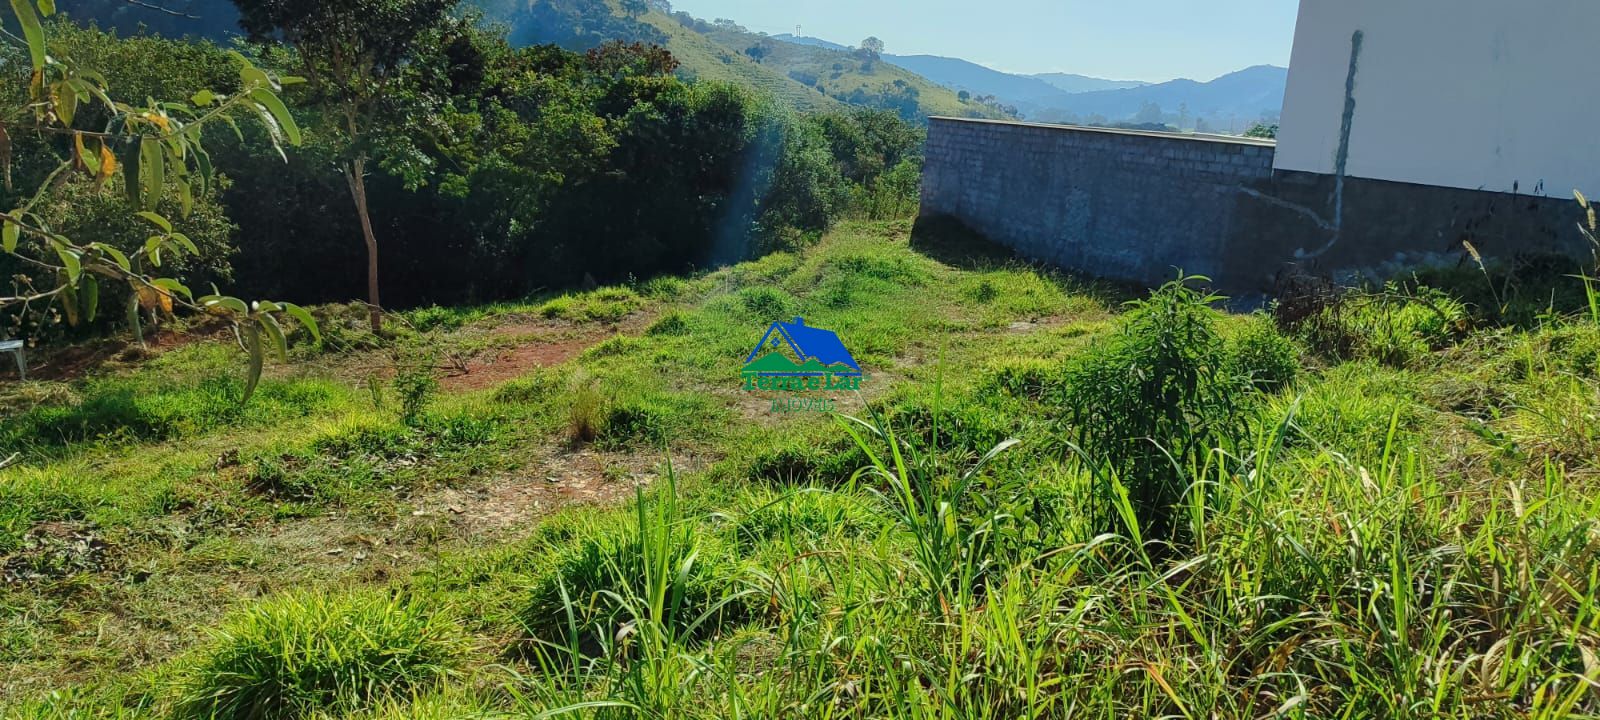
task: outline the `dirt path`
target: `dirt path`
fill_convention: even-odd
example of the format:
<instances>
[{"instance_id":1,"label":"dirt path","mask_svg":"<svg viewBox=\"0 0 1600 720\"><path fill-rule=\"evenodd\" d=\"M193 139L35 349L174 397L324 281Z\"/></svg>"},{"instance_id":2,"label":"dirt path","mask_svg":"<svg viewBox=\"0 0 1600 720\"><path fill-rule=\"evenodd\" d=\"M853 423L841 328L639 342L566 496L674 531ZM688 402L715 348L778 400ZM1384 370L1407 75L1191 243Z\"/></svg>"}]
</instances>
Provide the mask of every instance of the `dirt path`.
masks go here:
<instances>
[{"instance_id":1,"label":"dirt path","mask_svg":"<svg viewBox=\"0 0 1600 720\"><path fill-rule=\"evenodd\" d=\"M572 360L591 347L617 335L637 335L654 320L654 313L636 312L615 323L604 325L584 325L552 320L514 322L489 328L481 342L492 349L478 352L462 361L461 367L440 379L441 388L447 392L465 392L492 387L528 374L540 368L554 366Z\"/></svg>"}]
</instances>

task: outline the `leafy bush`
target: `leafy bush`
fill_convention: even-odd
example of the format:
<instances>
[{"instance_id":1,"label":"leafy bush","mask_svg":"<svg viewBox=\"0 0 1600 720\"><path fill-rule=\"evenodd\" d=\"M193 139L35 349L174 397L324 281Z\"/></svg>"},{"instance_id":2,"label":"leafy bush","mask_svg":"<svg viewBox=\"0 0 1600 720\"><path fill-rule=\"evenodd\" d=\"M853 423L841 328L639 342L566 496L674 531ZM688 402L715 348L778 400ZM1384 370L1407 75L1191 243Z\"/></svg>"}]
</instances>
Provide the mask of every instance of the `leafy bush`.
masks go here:
<instances>
[{"instance_id":1,"label":"leafy bush","mask_svg":"<svg viewBox=\"0 0 1600 720\"><path fill-rule=\"evenodd\" d=\"M300 717L316 711L351 712L385 699L402 697L432 685L449 675L464 644L452 623L442 614L379 593L365 592L349 595L310 593L283 596L256 604L238 613L184 671L179 690L180 717L207 719L221 717L275 719Z\"/></svg>"},{"instance_id":2,"label":"leafy bush","mask_svg":"<svg viewBox=\"0 0 1600 720\"><path fill-rule=\"evenodd\" d=\"M1181 279L1156 290L1147 300L1134 302L1117 333L1070 364L1066 371L1067 430L1096 472L1089 512L1095 532L1128 531L1117 518L1118 484L1125 488L1143 538L1168 540L1181 538L1178 506L1189 491L1190 470L1204 465L1213 449L1232 447L1242 434L1240 408L1244 386L1232 372L1227 349L1214 328L1214 314L1209 306L1217 298L1199 294Z\"/></svg>"},{"instance_id":3,"label":"leafy bush","mask_svg":"<svg viewBox=\"0 0 1600 720\"><path fill-rule=\"evenodd\" d=\"M1239 377L1247 380L1259 390L1269 393L1275 392L1293 383L1299 371L1299 349L1293 340L1280 333L1270 318L1263 315L1254 315L1244 321L1243 325L1228 336L1226 342L1232 372Z\"/></svg>"},{"instance_id":4,"label":"leafy bush","mask_svg":"<svg viewBox=\"0 0 1600 720\"><path fill-rule=\"evenodd\" d=\"M1311 348L1334 359L1369 358L1394 367L1401 367L1414 363L1432 351L1446 347L1462 336L1470 326L1471 318L1465 305L1442 291L1424 286L1410 288L1391 283L1381 292L1346 292L1328 296L1314 312L1285 324L1294 329Z\"/></svg>"},{"instance_id":5,"label":"leafy bush","mask_svg":"<svg viewBox=\"0 0 1600 720\"><path fill-rule=\"evenodd\" d=\"M434 362L431 355L419 356L402 365L393 382L401 403L402 417L407 424L415 424L438 389L438 381L434 374Z\"/></svg>"}]
</instances>

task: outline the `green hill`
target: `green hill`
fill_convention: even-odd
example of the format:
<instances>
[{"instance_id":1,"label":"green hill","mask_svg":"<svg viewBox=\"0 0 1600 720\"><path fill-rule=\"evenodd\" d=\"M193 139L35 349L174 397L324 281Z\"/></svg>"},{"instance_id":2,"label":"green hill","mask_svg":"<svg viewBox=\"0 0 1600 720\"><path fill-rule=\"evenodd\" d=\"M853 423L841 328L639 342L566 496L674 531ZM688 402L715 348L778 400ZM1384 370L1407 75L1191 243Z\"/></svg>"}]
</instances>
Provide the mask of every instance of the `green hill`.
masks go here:
<instances>
[{"instance_id":1,"label":"green hill","mask_svg":"<svg viewBox=\"0 0 1600 720\"><path fill-rule=\"evenodd\" d=\"M748 31L726 20L710 24L681 11L669 15L655 8L629 16L617 0L472 0L487 20L505 25L514 44L555 43L574 50L587 50L607 40L660 44L675 55L683 77L733 83L758 90L797 111L827 111L853 106L894 110L907 120L920 121L931 115L1003 117L1001 110L979 103L961 101L955 92L907 70L880 60L857 58L854 53L787 42Z\"/></svg>"},{"instance_id":2,"label":"green hill","mask_svg":"<svg viewBox=\"0 0 1600 720\"><path fill-rule=\"evenodd\" d=\"M727 82L755 88L799 111L824 111L841 109L844 104L787 76L783 70L759 63L744 53L718 43L714 39L696 32L668 16L653 10L638 19L665 35L668 40L663 44L681 63L680 73L686 77Z\"/></svg>"},{"instance_id":3,"label":"green hill","mask_svg":"<svg viewBox=\"0 0 1600 720\"><path fill-rule=\"evenodd\" d=\"M850 105L895 110L908 120L920 120L932 115L998 118L1006 116L1002 111L986 105L960 99L956 91L941 86L917 74L883 60L858 57L855 53L817 46L788 42L748 31L726 23L710 25L698 22L695 27L704 29L693 33L754 62L760 67L813 91ZM671 19L672 24L687 31L685 15L680 12ZM676 54L677 47L669 46Z\"/></svg>"}]
</instances>

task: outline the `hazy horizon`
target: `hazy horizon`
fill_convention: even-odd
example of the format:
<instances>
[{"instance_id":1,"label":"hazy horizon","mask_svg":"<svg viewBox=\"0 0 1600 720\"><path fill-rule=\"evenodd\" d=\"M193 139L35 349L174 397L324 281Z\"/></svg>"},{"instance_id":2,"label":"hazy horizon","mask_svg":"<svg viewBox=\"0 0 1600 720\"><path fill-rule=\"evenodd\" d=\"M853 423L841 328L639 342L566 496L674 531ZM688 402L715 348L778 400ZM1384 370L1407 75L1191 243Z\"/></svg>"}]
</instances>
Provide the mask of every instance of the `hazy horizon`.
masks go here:
<instances>
[{"instance_id":1,"label":"hazy horizon","mask_svg":"<svg viewBox=\"0 0 1600 720\"><path fill-rule=\"evenodd\" d=\"M771 34L796 33L851 46L870 35L884 40L888 54L957 57L1005 72L1028 74L1064 72L1116 80L1159 82L1181 77L1204 81L1254 65L1288 66L1298 6L1297 0L1227 0L1228 11L1177 0L1153 0L1137 7L1080 0L991 0L976 13L960 0L927 0L917 5L895 1L812 0L803 4L773 0L677 0L673 7L708 20L727 17L750 29Z\"/></svg>"}]
</instances>

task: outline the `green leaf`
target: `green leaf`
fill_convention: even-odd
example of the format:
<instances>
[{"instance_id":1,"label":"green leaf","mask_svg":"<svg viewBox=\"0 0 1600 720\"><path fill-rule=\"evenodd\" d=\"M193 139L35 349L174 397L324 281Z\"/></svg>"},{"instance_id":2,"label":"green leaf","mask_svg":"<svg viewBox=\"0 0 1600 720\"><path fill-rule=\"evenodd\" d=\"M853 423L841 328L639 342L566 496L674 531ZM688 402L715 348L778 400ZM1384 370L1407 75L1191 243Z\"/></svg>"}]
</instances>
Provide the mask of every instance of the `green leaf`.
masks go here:
<instances>
[{"instance_id":1,"label":"green leaf","mask_svg":"<svg viewBox=\"0 0 1600 720\"><path fill-rule=\"evenodd\" d=\"M63 243L56 241L54 247L67 272L69 285L76 286L82 274L81 260L76 252Z\"/></svg>"},{"instance_id":2,"label":"green leaf","mask_svg":"<svg viewBox=\"0 0 1600 720\"><path fill-rule=\"evenodd\" d=\"M273 342L273 347L280 362L288 362L287 352L288 348L286 339L281 326L273 316L269 314L259 316L259 321L262 327L266 331L268 338Z\"/></svg>"},{"instance_id":3,"label":"green leaf","mask_svg":"<svg viewBox=\"0 0 1600 720\"><path fill-rule=\"evenodd\" d=\"M197 247L189 237L183 233L179 232L172 232L170 238L177 243L191 255L198 256L200 253Z\"/></svg>"},{"instance_id":4,"label":"green leaf","mask_svg":"<svg viewBox=\"0 0 1600 720\"><path fill-rule=\"evenodd\" d=\"M142 206L145 210L154 211L158 206L165 189L165 164L160 139L146 135L140 142L140 171L142 187Z\"/></svg>"},{"instance_id":5,"label":"green leaf","mask_svg":"<svg viewBox=\"0 0 1600 720\"><path fill-rule=\"evenodd\" d=\"M19 225L9 221L5 221L2 229L0 229L0 247L6 254L14 254L19 242L21 229Z\"/></svg>"},{"instance_id":6,"label":"green leaf","mask_svg":"<svg viewBox=\"0 0 1600 720\"><path fill-rule=\"evenodd\" d=\"M80 298L83 318L86 322L93 323L96 317L99 301L99 291L98 280L92 275L84 276Z\"/></svg>"},{"instance_id":7,"label":"green leaf","mask_svg":"<svg viewBox=\"0 0 1600 720\"><path fill-rule=\"evenodd\" d=\"M80 312L80 303L78 294L75 288L69 284L64 284L60 289L61 310L65 314L69 326L78 327L81 319ZM66 283L65 279L60 282Z\"/></svg>"},{"instance_id":8,"label":"green leaf","mask_svg":"<svg viewBox=\"0 0 1600 720\"><path fill-rule=\"evenodd\" d=\"M279 85L285 87L295 85L303 84L307 82L306 78L297 76L280 76L278 79Z\"/></svg>"},{"instance_id":9,"label":"green leaf","mask_svg":"<svg viewBox=\"0 0 1600 720\"><path fill-rule=\"evenodd\" d=\"M250 93L250 98L270 112L281 128L291 145L298 146L302 143L301 131L284 103L272 92L264 88L258 88Z\"/></svg>"},{"instance_id":10,"label":"green leaf","mask_svg":"<svg viewBox=\"0 0 1600 720\"><path fill-rule=\"evenodd\" d=\"M265 72L253 66L246 66L241 69L240 77L243 84L247 88L252 86L269 88L274 87L272 80Z\"/></svg>"},{"instance_id":11,"label":"green leaf","mask_svg":"<svg viewBox=\"0 0 1600 720\"><path fill-rule=\"evenodd\" d=\"M51 89L51 93L57 115L63 125L69 127L71 126L75 117L78 103L77 90L71 87L64 81L55 84Z\"/></svg>"},{"instance_id":12,"label":"green leaf","mask_svg":"<svg viewBox=\"0 0 1600 720\"><path fill-rule=\"evenodd\" d=\"M91 247L111 257L118 266L125 272L131 272L131 264L128 258L123 252L116 248L107 244L98 242L92 244Z\"/></svg>"},{"instance_id":13,"label":"green leaf","mask_svg":"<svg viewBox=\"0 0 1600 720\"><path fill-rule=\"evenodd\" d=\"M98 153L90 151L85 144L83 134L74 132L74 148L77 155L90 175L98 177L101 173L101 161Z\"/></svg>"},{"instance_id":14,"label":"green leaf","mask_svg":"<svg viewBox=\"0 0 1600 720\"><path fill-rule=\"evenodd\" d=\"M236 298L216 295L202 297L198 302L209 311L216 309L223 309L239 315L248 315L249 309L243 301Z\"/></svg>"},{"instance_id":15,"label":"green leaf","mask_svg":"<svg viewBox=\"0 0 1600 720\"><path fill-rule=\"evenodd\" d=\"M181 217L188 219L192 213L194 202L192 188L185 173L174 179L179 191L180 209Z\"/></svg>"},{"instance_id":16,"label":"green leaf","mask_svg":"<svg viewBox=\"0 0 1600 720\"><path fill-rule=\"evenodd\" d=\"M203 89L193 95L191 99L194 105L201 107L209 107L216 101L217 97L211 90Z\"/></svg>"},{"instance_id":17,"label":"green leaf","mask_svg":"<svg viewBox=\"0 0 1600 720\"><path fill-rule=\"evenodd\" d=\"M320 330L317 323L311 314L303 308L293 303L284 302L280 304L285 312L297 321L310 332L313 338L317 342L321 342Z\"/></svg>"},{"instance_id":18,"label":"green leaf","mask_svg":"<svg viewBox=\"0 0 1600 720\"><path fill-rule=\"evenodd\" d=\"M173 232L173 226L167 219L157 213L148 211L141 211L136 213L137 216L149 222L159 228L164 232L169 233Z\"/></svg>"},{"instance_id":19,"label":"green leaf","mask_svg":"<svg viewBox=\"0 0 1600 720\"><path fill-rule=\"evenodd\" d=\"M56 5L55 0L38 0L38 6L42 15L45 17L49 17L55 14L56 10Z\"/></svg>"},{"instance_id":20,"label":"green leaf","mask_svg":"<svg viewBox=\"0 0 1600 720\"><path fill-rule=\"evenodd\" d=\"M181 295L192 300L193 296L191 290L177 280L169 278L160 278L150 281L151 285L168 292L172 294Z\"/></svg>"},{"instance_id":21,"label":"green leaf","mask_svg":"<svg viewBox=\"0 0 1600 720\"><path fill-rule=\"evenodd\" d=\"M23 32L28 48L33 68L38 71L47 64L47 53L44 32L38 16L32 4L27 0L11 0L11 5Z\"/></svg>"},{"instance_id":22,"label":"green leaf","mask_svg":"<svg viewBox=\"0 0 1600 720\"><path fill-rule=\"evenodd\" d=\"M245 323L239 327L249 358L246 385L241 403L247 403L252 396L261 378L264 362L262 342L258 326L253 323Z\"/></svg>"}]
</instances>

